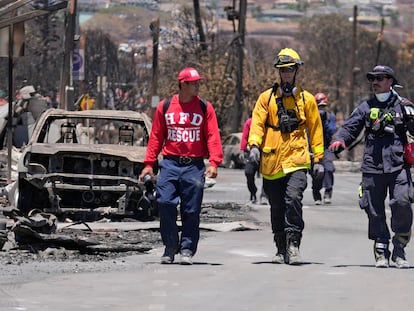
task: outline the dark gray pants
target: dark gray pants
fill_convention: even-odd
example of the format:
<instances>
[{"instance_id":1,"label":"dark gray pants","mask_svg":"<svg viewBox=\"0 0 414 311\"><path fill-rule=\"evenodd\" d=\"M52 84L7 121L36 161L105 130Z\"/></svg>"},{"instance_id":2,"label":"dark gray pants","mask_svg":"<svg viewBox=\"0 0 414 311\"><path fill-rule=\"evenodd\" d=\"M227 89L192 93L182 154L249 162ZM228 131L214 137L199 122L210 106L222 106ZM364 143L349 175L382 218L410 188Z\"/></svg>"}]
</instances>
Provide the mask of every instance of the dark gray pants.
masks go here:
<instances>
[{"instance_id":1,"label":"dark gray pants","mask_svg":"<svg viewBox=\"0 0 414 311\"><path fill-rule=\"evenodd\" d=\"M359 203L361 208L364 209L368 217L368 235L369 239L382 243L388 243L390 239L390 232L386 221L385 204L387 193L389 194L389 204L391 211L391 230L397 234L402 234L410 232L413 219L413 214L411 206L412 184L411 175L409 169L404 169L395 173L383 174L376 174L362 173L362 196Z\"/></svg>"},{"instance_id":2,"label":"dark gray pants","mask_svg":"<svg viewBox=\"0 0 414 311\"><path fill-rule=\"evenodd\" d=\"M256 196L257 188L256 184L255 183L256 174L259 169L259 164L253 161L249 160L248 159L245 165L245 174L247 182L247 186L251 196Z\"/></svg>"},{"instance_id":3,"label":"dark gray pants","mask_svg":"<svg viewBox=\"0 0 414 311\"><path fill-rule=\"evenodd\" d=\"M272 230L275 235L283 233L291 233L289 232L301 233L304 228L304 223L302 215L302 204L303 194L307 186L307 181L306 170L299 170L286 175L285 177L274 180L263 179L263 183L265 192L267 194L271 209L271 218Z\"/></svg>"},{"instance_id":4,"label":"dark gray pants","mask_svg":"<svg viewBox=\"0 0 414 311\"><path fill-rule=\"evenodd\" d=\"M249 153L245 151L245 158L248 159L245 165L245 173L247 184L248 189L251 195L251 198L253 195L256 199L257 187L255 181L256 177L259 177L259 170L260 166L258 162L252 161L249 158ZM260 198L267 198L267 197L264 191L263 186L260 194Z\"/></svg>"}]
</instances>

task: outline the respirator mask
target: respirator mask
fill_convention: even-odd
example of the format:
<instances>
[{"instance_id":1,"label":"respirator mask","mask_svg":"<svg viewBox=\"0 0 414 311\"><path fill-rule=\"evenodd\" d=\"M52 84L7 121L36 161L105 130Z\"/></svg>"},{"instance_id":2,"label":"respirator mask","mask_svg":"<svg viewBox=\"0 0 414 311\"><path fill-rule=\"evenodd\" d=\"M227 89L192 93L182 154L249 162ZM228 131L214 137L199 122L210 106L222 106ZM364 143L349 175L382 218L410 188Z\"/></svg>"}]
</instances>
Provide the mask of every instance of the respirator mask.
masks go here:
<instances>
[{"instance_id":1,"label":"respirator mask","mask_svg":"<svg viewBox=\"0 0 414 311\"><path fill-rule=\"evenodd\" d=\"M286 82L282 84L280 90L281 94L285 97L292 96L292 95L296 95L297 91L296 87L294 85L287 82Z\"/></svg>"}]
</instances>

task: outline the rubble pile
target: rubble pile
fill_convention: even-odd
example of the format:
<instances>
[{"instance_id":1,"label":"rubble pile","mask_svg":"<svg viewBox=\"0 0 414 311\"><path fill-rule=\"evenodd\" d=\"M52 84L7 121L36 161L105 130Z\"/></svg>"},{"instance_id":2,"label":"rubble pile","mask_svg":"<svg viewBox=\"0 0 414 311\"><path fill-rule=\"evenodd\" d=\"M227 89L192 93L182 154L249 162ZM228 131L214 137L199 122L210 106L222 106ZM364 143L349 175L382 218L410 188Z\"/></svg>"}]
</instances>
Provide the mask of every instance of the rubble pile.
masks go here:
<instances>
[{"instance_id":1,"label":"rubble pile","mask_svg":"<svg viewBox=\"0 0 414 311\"><path fill-rule=\"evenodd\" d=\"M36 261L53 261L57 262L66 261L99 261L147 252L156 247L162 246L158 220L147 222L141 222L131 219L125 219L120 222L113 222L107 218L96 222L69 222L59 222L54 215L41 212L34 213L28 217L23 216L17 209L3 209L4 218L0 218L0 264L18 265ZM203 204L201 216L201 222L206 225L201 227L201 238L208 231L213 230L207 224L222 224L234 222L255 222L250 213L250 207L231 203ZM246 225L241 225L242 229L246 229Z\"/></svg>"}]
</instances>

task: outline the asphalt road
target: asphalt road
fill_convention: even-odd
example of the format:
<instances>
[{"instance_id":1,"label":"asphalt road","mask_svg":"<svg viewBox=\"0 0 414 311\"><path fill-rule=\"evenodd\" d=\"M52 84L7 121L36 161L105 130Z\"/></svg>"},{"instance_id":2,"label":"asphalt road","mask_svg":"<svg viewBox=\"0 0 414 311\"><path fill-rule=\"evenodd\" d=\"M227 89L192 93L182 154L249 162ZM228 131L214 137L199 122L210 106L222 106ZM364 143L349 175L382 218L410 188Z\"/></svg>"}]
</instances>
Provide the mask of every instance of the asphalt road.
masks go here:
<instances>
[{"instance_id":1,"label":"asphalt road","mask_svg":"<svg viewBox=\"0 0 414 311\"><path fill-rule=\"evenodd\" d=\"M414 303L414 280L413 265L407 270L375 268L371 242L367 238L367 220L364 212L359 209L357 202L357 190L360 179L360 173L337 173L332 205L314 206L309 185L304 198L304 210L305 228L301 248L301 254L305 264L301 266L277 265L269 263L275 251L269 224L269 208L265 205L254 205L253 213L259 224L259 230L228 232L211 232L201 241L192 266L158 264L163 249L155 249L149 254L128 257L105 269L99 269L95 272L82 273L82 264L79 264L79 272L45 275L30 279L28 270L23 269L15 271L18 282L2 282L0 276L0 310L171 310L176 311L235 310L319 311L323 310L350 311L412 310ZM205 201L225 201L246 202L249 196L246 190L243 170L220 169L216 185L205 192ZM414 264L414 247L410 244L407 249L408 258ZM21 281L27 272L27 281Z\"/></svg>"}]
</instances>

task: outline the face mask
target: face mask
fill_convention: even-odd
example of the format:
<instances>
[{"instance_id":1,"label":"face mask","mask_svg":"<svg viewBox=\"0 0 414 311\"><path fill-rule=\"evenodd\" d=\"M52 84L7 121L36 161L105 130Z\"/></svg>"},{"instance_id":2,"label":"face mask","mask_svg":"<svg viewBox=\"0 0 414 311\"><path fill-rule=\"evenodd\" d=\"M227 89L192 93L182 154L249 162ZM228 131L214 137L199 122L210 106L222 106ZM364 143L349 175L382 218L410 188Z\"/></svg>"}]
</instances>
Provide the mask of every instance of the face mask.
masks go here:
<instances>
[{"instance_id":1,"label":"face mask","mask_svg":"<svg viewBox=\"0 0 414 311\"><path fill-rule=\"evenodd\" d=\"M389 97L391 93L392 92L384 92L386 93L381 93L375 94L376 97L379 102L385 102Z\"/></svg>"},{"instance_id":2,"label":"face mask","mask_svg":"<svg viewBox=\"0 0 414 311\"><path fill-rule=\"evenodd\" d=\"M287 82L281 85L281 87L280 91L283 96L287 97L292 95L296 95L297 91L296 87L293 85Z\"/></svg>"}]
</instances>

